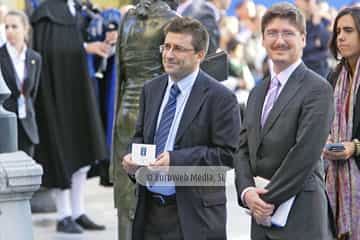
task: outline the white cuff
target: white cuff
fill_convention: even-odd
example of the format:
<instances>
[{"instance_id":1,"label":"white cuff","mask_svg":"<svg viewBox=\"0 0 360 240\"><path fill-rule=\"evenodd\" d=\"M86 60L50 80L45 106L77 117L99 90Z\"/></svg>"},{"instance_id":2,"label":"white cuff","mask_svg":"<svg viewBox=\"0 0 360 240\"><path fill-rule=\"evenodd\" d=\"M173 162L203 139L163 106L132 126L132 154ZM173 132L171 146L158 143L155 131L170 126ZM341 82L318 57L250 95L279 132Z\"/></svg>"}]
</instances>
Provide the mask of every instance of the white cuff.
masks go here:
<instances>
[{"instance_id":1,"label":"white cuff","mask_svg":"<svg viewBox=\"0 0 360 240\"><path fill-rule=\"evenodd\" d=\"M247 207L247 205L244 198L245 195L248 191L253 190L256 188L254 187L248 187L244 189L241 194L241 201L243 204L243 205Z\"/></svg>"}]
</instances>

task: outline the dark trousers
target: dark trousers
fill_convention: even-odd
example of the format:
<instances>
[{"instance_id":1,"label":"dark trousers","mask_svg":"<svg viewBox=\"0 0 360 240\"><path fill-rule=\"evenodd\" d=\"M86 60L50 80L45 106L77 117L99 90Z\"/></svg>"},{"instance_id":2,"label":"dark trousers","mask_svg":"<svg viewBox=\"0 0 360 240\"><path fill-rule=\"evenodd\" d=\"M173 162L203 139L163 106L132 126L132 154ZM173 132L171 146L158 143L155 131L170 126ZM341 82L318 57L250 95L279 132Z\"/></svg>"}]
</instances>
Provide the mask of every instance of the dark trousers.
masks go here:
<instances>
[{"instance_id":1,"label":"dark trousers","mask_svg":"<svg viewBox=\"0 0 360 240\"><path fill-rule=\"evenodd\" d=\"M183 240L183 236L178 214L178 211L176 203L162 205L152 197L150 192L147 197L147 208L145 226L144 240Z\"/></svg>"},{"instance_id":2,"label":"dark trousers","mask_svg":"<svg viewBox=\"0 0 360 240\"><path fill-rule=\"evenodd\" d=\"M34 153L34 145L29 139L27 135L22 126L18 126L18 149L25 152L26 153L30 156L33 157ZM19 121L18 124L20 124Z\"/></svg>"}]
</instances>

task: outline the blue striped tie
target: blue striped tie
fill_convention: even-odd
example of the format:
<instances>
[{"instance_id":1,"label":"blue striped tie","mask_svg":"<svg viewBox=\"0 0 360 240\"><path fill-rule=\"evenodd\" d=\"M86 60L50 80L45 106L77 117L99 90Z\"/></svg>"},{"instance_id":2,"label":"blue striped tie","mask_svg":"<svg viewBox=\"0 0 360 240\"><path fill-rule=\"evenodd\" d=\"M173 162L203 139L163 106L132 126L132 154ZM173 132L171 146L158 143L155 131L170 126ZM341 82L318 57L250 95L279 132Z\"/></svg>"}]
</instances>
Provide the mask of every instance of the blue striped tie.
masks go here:
<instances>
[{"instance_id":1,"label":"blue striped tie","mask_svg":"<svg viewBox=\"0 0 360 240\"><path fill-rule=\"evenodd\" d=\"M180 90L176 84L173 84L170 91L170 95L167 103L163 111L159 126L156 132L155 138L156 150L156 157L164 151L167 140L172 123L175 115L176 109L176 99L178 95L179 95L181 91Z\"/></svg>"},{"instance_id":2,"label":"blue striped tie","mask_svg":"<svg viewBox=\"0 0 360 240\"><path fill-rule=\"evenodd\" d=\"M172 125L176 110L176 98L181 92L179 88L176 84L173 84L170 91L170 95L167 103L163 111L159 125L155 135L156 152L156 156L160 155L164 151L165 147L168 137L171 126ZM175 193L175 189L174 186L156 186L156 182L153 186L147 186L149 191L159 193L165 195L171 195Z\"/></svg>"}]
</instances>

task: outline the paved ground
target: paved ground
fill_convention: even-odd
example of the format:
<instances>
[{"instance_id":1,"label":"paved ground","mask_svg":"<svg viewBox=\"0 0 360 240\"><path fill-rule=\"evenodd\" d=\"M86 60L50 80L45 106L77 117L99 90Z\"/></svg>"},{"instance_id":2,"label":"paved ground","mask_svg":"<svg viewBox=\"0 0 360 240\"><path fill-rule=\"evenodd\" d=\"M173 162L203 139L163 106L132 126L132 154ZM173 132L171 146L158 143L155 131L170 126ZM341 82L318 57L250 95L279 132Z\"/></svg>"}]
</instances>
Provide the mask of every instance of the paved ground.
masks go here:
<instances>
[{"instance_id":1,"label":"paved ground","mask_svg":"<svg viewBox=\"0 0 360 240\"><path fill-rule=\"evenodd\" d=\"M56 214L33 214L34 240L116 240L117 233L116 220L116 212L113 207L112 194L112 188L103 188L98 185L98 179L92 179L87 182L86 201L86 205L87 211L92 218L98 222L106 225L106 231L88 232L78 235L60 234L55 232L55 228ZM228 214L228 240L250 240L249 233L249 218L245 215L243 210L237 204L235 189L233 184L234 180L233 172L229 172L227 180Z\"/></svg>"}]
</instances>

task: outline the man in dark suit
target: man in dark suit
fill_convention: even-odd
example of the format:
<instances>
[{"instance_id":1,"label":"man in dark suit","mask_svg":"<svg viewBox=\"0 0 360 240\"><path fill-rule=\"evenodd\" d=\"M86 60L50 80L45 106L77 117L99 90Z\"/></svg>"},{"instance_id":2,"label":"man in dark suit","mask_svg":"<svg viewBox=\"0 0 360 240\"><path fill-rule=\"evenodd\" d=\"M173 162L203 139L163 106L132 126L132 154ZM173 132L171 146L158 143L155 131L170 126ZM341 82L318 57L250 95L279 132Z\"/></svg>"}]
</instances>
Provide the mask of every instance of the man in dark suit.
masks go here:
<instances>
[{"instance_id":1,"label":"man in dark suit","mask_svg":"<svg viewBox=\"0 0 360 240\"><path fill-rule=\"evenodd\" d=\"M161 45L163 64L166 74L147 82L143 87L140 104L140 109L134 137L132 143L156 144L157 156L156 161L150 166L154 167L163 166L167 167L192 166L233 166L233 158L239 139L240 124L239 113L235 96L199 68L200 62L204 59L208 46L208 33L202 24L196 20L186 17L177 17L166 27L164 44ZM226 201L224 185L212 186L173 186L158 189L137 184L137 200L132 239L142 240L161 239L184 239L188 240L199 239L226 239ZM122 165L129 174L134 174L139 167L133 160L129 153L123 157Z\"/></svg>"},{"instance_id":2,"label":"man in dark suit","mask_svg":"<svg viewBox=\"0 0 360 240\"><path fill-rule=\"evenodd\" d=\"M262 21L263 44L272 63L270 76L260 83L250 94L244 120L244 124L241 131L238 161L234 161L236 173L236 183L240 205L250 208L252 218L251 236L253 240L286 239L315 239L324 240L333 239L329 215L330 211L325 189L323 163L320 156L328 135L333 115L333 104L331 88L325 80L306 67L301 61L302 51L305 45L305 19L296 7L288 3L280 3L272 6L265 14ZM285 226L280 227L273 224L270 217L278 206L294 196L295 198L288 216ZM255 187L254 179L255 175L270 180L265 188Z\"/></svg>"}]
</instances>

